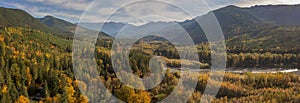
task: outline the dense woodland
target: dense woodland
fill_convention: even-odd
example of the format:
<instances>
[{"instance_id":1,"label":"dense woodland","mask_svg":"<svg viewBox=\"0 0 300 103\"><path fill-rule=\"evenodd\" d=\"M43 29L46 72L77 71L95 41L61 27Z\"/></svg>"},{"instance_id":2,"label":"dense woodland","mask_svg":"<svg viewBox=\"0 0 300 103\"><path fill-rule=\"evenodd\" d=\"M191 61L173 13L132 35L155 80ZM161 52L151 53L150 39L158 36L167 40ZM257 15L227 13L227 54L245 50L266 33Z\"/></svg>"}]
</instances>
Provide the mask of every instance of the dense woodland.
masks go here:
<instances>
[{"instance_id":1,"label":"dense woodland","mask_svg":"<svg viewBox=\"0 0 300 103\"><path fill-rule=\"evenodd\" d=\"M106 87L113 95L122 100L131 103L148 103L162 100L171 93L177 84L180 77L180 72L171 72L168 70L163 81L156 87L150 90L144 91L140 90L136 90L121 83L114 72L111 65L110 47L109 43L99 41L95 50L85 51L88 52L94 51L97 63L97 70L100 75L96 77L89 76L90 69L95 69L87 66L81 66L82 72L81 76L82 80L76 80L73 72L71 40L64 39L36 30L21 28L6 27L0 30L0 68L0 97L1 103L13 102L18 103L38 102L55 103L65 102L76 103L99 102L98 100L92 101L87 98L92 97L101 97L101 94L95 92L94 87L91 83L103 82ZM292 102L296 103L300 101L300 77L292 73L258 74L246 73L238 74L226 73L220 90L216 96L215 103L224 102ZM228 58L227 67L232 68L299 68L300 64L300 55L294 52L283 52L289 50L267 51L262 50L259 52L248 50L243 51L238 49L228 48ZM130 65L135 75L141 77L145 77L150 71L148 65L150 58L154 55L162 56L166 57L168 67L180 67L180 63L178 53L175 48L167 43L157 44L153 45L140 43L135 46L144 48L142 49L132 49L130 55ZM190 99L189 103L195 103L199 102L207 82L209 75L208 73L201 73L195 91ZM201 68L209 68L210 62L210 52L208 44L199 44L198 49ZM84 88L79 92L79 85Z\"/></svg>"}]
</instances>

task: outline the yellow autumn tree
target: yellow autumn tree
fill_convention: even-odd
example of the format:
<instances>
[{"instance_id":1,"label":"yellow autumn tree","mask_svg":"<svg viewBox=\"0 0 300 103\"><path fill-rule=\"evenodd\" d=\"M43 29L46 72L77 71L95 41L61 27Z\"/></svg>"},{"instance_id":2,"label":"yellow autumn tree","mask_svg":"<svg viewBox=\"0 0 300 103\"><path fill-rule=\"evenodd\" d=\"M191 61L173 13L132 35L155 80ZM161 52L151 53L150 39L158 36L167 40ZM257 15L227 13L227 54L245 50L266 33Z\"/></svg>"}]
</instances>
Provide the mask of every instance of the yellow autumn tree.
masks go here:
<instances>
[{"instance_id":1,"label":"yellow autumn tree","mask_svg":"<svg viewBox=\"0 0 300 103\"><path fill-rule=\"evenodd\" d=\"M127 102L130 103L150 103L151 102L151 98L149 93L144 91L140 91L139 93L135 94L129 98Z\"/></svg>"},{"instance_id":2,"label":"yellow autumn tree","mask_svg":"<svg viewBox=\"0 0 300 103\"><path fill-rule=\"evenodd\" d=\"M4 86L1 91L3 92L1 93L7 93L7 88L8 90L7 85L4 85Z\"/></svg>"},{"instance_id":3,"label":"yellow autumn tree","mask_svg":"<svg viewBox=\"0 0 300 103\"><path fill-rule=\"evenodd\" d=\"M26 97L22 95L21 95L17 101L14 102L17 103L30 103L30 100Z\"/></svg>"},{"instance_id":4,"label":"yellow autumn tree","mask_svg":"<svg viewBox=\"0 0 300 103\"><path fill-rule=\"evenodd\" d=\"M79 100L78 98L78 103L88 103L88 97L83 95L80 95Z\"/></svg>"},{"instance_id":5,"label":"yellow autumn tree","mask_svg":"<svg viewBox=\"0 0 300 103\"><path fill-rule=\"evenodd\" d=\"M126 86L124 86L122 87L118 90L116 91L117 97L123 101L127 102L127 101L131 100L129 99L132 98L133 95L134 97L135 93L134 89Z\"/></svg>"},{"instance_id":6,"label":"yellow autumn tree","mask_svg":"<svg viewBox=\"0 0 300 103\"><path fill-rule=\"evenodd\" d=\"M65 90L67 94L68 100L68 102L73 103L75 102L76 98L74 98L74 95L75 91L72 85L72 81L73 83L72 79L66 76L65 75L68 86L65 87Z\"/></svg>"}]
</instances>

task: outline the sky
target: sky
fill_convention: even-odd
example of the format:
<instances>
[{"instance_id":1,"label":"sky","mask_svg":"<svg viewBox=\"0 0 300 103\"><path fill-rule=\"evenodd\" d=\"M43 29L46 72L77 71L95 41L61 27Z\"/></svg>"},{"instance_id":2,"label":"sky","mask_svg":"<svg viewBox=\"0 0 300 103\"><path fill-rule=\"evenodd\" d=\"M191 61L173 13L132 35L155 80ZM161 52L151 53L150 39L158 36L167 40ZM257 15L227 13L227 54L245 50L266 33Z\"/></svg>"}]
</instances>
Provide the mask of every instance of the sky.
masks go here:
<instances>
[{"instance_id":1,"label":"sky","mask_svg":"<svg viewBox=\"0 0 300 103\"><path fill-rule=\"evenodd\" d=\"M49 15L75 23L80 22L106 22L110 21L121 22L126 22L138 25L147 23L153 21L182 21L196 17L204 14L210 11L229 5L234 5L242 7L249 7L257 5L266 5L289 4L300 4L300 0L0 0L0 7L15 8L24 10L32 15L37 18L41 18L45 16Z\"/></svg>"}]
</instances>

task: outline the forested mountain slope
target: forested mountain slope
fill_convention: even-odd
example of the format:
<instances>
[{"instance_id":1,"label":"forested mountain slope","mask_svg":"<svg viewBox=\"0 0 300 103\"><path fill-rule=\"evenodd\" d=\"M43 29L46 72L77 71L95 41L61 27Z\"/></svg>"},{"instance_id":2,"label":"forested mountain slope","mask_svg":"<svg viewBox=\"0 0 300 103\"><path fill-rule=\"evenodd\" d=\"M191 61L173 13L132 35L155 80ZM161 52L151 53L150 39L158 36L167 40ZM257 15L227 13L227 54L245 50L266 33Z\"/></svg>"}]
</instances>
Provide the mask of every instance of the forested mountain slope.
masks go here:
<instances>
[{"instance_id":1,"label":"forested mountain slope","mask_svg":"<svg viewBox=\"0 0 300 103\"><path fill-rule=\"evenodd\" d=\"M0 94L1 102L5 103L10 102L19 101L23 101L30 98L32 100L40 100L44 99L48 97L53 97L59 94L68 94L68 89L72 91L73 93L78 90L73 88L73 86L67 82L61 82L64 81L72 80L72 75L71 71L72 67L71 62L71 41L67 40L36 30L21 28L6 27L0 30L0 40L1 44L0 49L0 69L0 88L2 91ZM66 99L65 97L60 99ZM68 95L61 95L66 96Z\"/></svg>"},{"instance_id":2,"label":"forested mountain slope","mask_svg":"<svg viewBox=\"0 0 300 103\"><path fill-rule=\"evenodd\" d=\"M34 29L40 30L46 32L50 32L51 30L45 25L37 20L29 14L26 12L22 10L18 9L13 9L0 7L0 27L18 27Z\"/></svg>"}]
</instances>

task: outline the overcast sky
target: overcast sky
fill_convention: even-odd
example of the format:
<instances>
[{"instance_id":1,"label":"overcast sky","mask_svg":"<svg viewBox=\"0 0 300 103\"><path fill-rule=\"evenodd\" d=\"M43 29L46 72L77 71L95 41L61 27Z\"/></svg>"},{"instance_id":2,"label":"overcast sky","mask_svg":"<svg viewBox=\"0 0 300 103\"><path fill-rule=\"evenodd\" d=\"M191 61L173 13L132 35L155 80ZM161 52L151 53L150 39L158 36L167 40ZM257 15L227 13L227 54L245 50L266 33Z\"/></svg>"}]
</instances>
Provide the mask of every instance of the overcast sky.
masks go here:
<instances>
[{"instance_id":1,"label":"overcast sky","mask_svg":"<svg viewBox=\"0 0 300 103\"><path fill-rule=\"evenodd\" d=\"M256 5L266 5L270 4L274 5L279 4L300 4L300 0L158 0L154 1L128 0L0 0L0 6L3 7L23 9L32 15L39 18L47 15L51 15L74 23L79 21L83 13L85 13L84 19L83 17L81 21L86 22L97 22L112 21L127 22L138 25L152 21L181 21L205 14L206 13L211 10L217 9L229 5L235 5L243 7L248 7ZM108 19L109 15L112 18Z\"/></svg>"}]
</instances>

